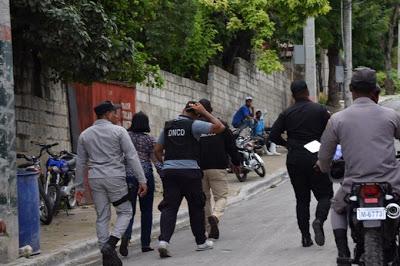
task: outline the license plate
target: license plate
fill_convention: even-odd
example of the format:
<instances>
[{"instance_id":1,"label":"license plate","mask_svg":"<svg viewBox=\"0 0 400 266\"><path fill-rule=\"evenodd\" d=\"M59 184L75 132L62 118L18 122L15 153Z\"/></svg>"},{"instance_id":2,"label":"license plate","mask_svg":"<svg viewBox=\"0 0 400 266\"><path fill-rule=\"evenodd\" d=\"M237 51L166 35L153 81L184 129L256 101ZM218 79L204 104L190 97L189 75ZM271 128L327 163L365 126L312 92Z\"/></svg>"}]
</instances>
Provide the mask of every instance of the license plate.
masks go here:
<instances>
[{"instance_id":1,"label":"license plate","mask_svg":"<svg viewBox=\"0 0 400 266\"><path fill-rule=\"evenodd\" d=\"M375 208L357 208L357 220L361 221L368 220L385 220L386 218L386 209L382 207L377 207Z\"/></svg>"}]
</instances>

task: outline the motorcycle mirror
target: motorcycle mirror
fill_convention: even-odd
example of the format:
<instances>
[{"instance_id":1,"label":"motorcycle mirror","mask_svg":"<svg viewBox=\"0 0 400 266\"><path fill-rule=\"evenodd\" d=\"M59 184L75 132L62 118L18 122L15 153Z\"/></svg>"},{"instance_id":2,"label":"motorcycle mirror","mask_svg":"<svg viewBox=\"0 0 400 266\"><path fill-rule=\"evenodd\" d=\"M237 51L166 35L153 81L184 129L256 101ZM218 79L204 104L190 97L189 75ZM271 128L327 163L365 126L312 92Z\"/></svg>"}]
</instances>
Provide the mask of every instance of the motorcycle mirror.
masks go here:
<instances>
[{"instance_id":1,"label":"motorcycle mirror","mask_svg":"<svg viewBox=\"0 0 400 266\"><path fill-rule=\"evenodd\" d=\"M20 159L25 158L25 155L23 154L17 153L17 158Z\"/></svg>"}]
</instances>

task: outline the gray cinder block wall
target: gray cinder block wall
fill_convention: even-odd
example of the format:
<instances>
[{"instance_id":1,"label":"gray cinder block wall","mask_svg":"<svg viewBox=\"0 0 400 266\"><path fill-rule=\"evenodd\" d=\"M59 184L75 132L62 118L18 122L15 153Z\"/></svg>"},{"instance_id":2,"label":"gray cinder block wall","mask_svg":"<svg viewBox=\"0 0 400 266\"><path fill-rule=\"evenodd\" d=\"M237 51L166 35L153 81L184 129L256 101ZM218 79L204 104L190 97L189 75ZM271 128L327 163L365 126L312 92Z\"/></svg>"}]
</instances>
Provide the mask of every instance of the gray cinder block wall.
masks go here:
<instances>
[{"instance_id":1,"label":"gray cinder block wall","mask_svg":"<svg viewBox=\"0 0 400 266\"><path fill-rule=\"evenodd\" d=\"M27 152L36 154L39 150L37 146L32 144L31 141L36 141L49 144L57 142L59 145L53 149L56 151L65 150L70 150L71 148L69 119L68 114L68 104L65 84L57 83L49 85L49 89L43 93L42 97L35 96L32 92L32 87L28 78L25 83L20 84L16 89L15 102L16 110L17 152Z\"/></svg>"},{"instance_id":2,"label":"gray cinder block wall","mask_svg":"<svg viewBox=\"0 0 400 266\"><path fill-rule=\"evenodd\" d=\"M202 98L207 98L211 100L216 115L230 123L235 112L244 103L246 95L254 97L254 105L256 110L267 111L266 123L270 124L274 122L278 116L291 102L291 97L289 89L292 78L292 73L290 68L283 72L267 75L243 59L237 58L235 64L234 75L216 66L210 66L207 85L200 83L163 71L162 74L165 80L164 88L160 89L149 88L141 85L137 85L137 101L136 110L145 112L149 115L152 131L152 135L158 136L166 121L176 117L182 110L187 101L192 100L199 100Z\"/></svg>"}]
</instances>

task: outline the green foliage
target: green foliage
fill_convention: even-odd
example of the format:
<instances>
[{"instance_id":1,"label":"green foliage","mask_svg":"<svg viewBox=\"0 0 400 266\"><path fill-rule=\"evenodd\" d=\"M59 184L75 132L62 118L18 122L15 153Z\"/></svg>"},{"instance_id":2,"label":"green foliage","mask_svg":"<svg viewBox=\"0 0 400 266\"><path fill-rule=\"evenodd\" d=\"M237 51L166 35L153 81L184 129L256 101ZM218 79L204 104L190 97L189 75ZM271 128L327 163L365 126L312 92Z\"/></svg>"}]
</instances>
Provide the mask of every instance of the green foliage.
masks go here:
<instances>
[{"instance_id":1,"label":"green foliage","mask_svg":"<svg viewBox=\"0 0 400 266\"><path fill-rule=\"evenodd\" d=\"M392 69L392 70L390 73L394 83L395 91L396 93L400 93L400 78L397 73L397 71L396 69ZM385 91L385 81L387 77L387 75L385 71L380 71L378 72L377 73L377 80L380 87Z\"/></svg>"},{"instance_id":2,"label":"green foliage","mask_svg":"<svg viewBox=\"0 0 400 266\"><path fill-rule=\"evenodd\" d=\"M12 24L14 48L16 57L23 60L17 60L16 64L23 64L25 56L36 58L40 63L40 69L43 75L50 73L49 78L56 80L88 82L112 78L118 80L130 82L143 82L148 76L157 75L157 69L144 64L143 55L137 54L133 40L119 31L114 17L108 15L101 5L93 1L87 0L66 1L62 0L16 0L11 2Z\"/></svg>"},{"instance_id":3,"label":"green foliage","mask_svg":"<svg viewBox=\"0 0 400 266\"><path fill-rule=\"evenodd\" d=\"M284 69L278 58L278 45L283 39L279 35L285 31L293 32L303 26L305 19L309 16L324 14L329 11L329 0L140 0L16 0L11 1L12 11L14 42L22 58L27 54L31 53L46 67L53 70L53 78L68 81L88 81L110 79L131 82L147 82L154 86L160 86L162 82L158 72L160 68L183 76L200 79L210 63L220 65L228 69L232 66L234 58L239 56L248 60L255 58L258 67L268 73Z\"/></svg>"}]
</instances>

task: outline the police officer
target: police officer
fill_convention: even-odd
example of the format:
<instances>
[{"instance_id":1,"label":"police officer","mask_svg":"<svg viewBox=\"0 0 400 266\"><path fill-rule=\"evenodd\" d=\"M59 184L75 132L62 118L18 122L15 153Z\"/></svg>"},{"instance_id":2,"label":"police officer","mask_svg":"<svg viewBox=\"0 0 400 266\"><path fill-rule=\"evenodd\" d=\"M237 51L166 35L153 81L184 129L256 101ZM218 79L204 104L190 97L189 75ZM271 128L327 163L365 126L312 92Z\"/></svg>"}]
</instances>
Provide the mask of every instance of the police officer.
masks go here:
<instances>
[{"instance_id":1,"label":"police officer","mask_svg":"<svg viewBox=\"0 0 400 266\"><path fill-rule=\"evenodd\" d=\"M230 156L235 171L239 171L240 163L240 159L231 130L227 127L226 122L223 122L226 127L223 133L219 134L203 134L200 138L200 165L204 175L202 182L203 184L203 190L206 196L205 213L207 226L209 229L208 237L212 239L219 239L219 230L218 225L223 215L226 206L229 189L228 187L227 174L226 168L229 166L229 158ZM202 99L199 101L210 114L213 110L210 101L206 99ZM215 203L213 209L211 206L211 192ZM202 117L200 119L206 119Z\"/></svg>"},{"instance_id":2,"label":"police officer","mask_svg":"<svg viewBox=\"0 0 400 266\"><path fill-rule=\"evenodd\" d=\"M316 243L321 246L325 244L325 238L323 228L323 224L327 218L330 207L330 200L333 195L333 190L331 182L327 175L318 174L312 169L317 161L317 155L310 152L304 148L304 145L315 140L319 141L329 119L330 115L326 108L319 104L312 102L309 98L309 91L304 80L294 81L291 85L291 90L295 103L281 114L273 126L270 135L270 141L282 146L286 146L288 150L287 161L287 168L295 194L297 203L296 208L298 225L302 235L302 244L304 248L313 245L309 230L311 190L318 202L316 213L316 217L312 224L314 230ZM287 141L280 136L286 131L287 133Z\"/></svg>"},{"instance_id":3,"label":"police officer","mask_svg":"<svg viewBox=\"0 0 400 266\"><path fill-rule=\"evenodd\" d=\"M132 208L131 204L128 200L128 187L126 181L126 172L124 163L124 159L132 169L139 182L139 195L144 196L147 191L146 179L136 150L128 134L127 130L122 127L115 125L119 120L119 116L117 111L122 106L114 104L110 101L104 101L94 108L97 118L94 124L83 132L78 139L76 175L77 181L77 200L80 201L82 195L83 185L83 178L88 167L89 173L89 184L91 189L97 216L96 225L96 230L99 244L103 258L103 265L111 265L109 266L123 265L115 250L116 244L125 232L132 216ZM110 208L111 204L116 208L117 218L113 229L110 236L109 225L111 217L111 212Z\"/></svg>"},{"instance_id":4,"label":"police officer","mask_svg":"<svg viewBox=\"0 0 400 266\"><path fill-rule=\"evenodd\" d=\"M213 248L213 242L208 240L205 234L205 216L204 212L205 200L205 196L202 189L202 177L203 175L198 163L200 152L199 139L202 134L220 133L224 131L225 127L219 120L206 111L204 107L199 103L191 101L185 107L182 114L178 118L166 122L164 130L161 133L155 148L155 153L156 157L160 162L164 161L162 183L163 181L163 199L159 206L159 210L161 211L159 245L158 250L161 258L171 257L168 246L176 225L177 213L184 196L188 203L191 228L197 244L197 251L207 250ZM209 122L195 120L200 116L205 117Z\"/></svg>"}]
</instances>

